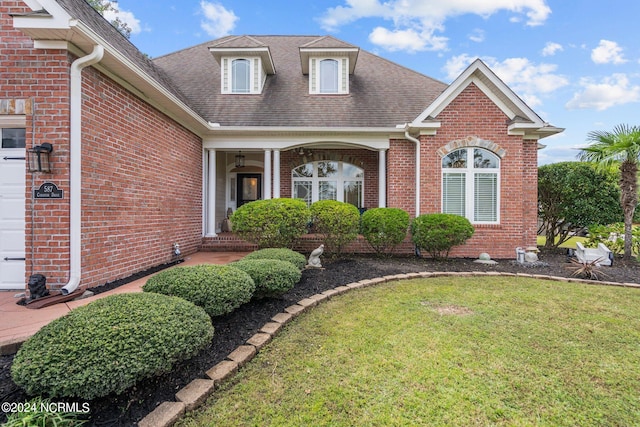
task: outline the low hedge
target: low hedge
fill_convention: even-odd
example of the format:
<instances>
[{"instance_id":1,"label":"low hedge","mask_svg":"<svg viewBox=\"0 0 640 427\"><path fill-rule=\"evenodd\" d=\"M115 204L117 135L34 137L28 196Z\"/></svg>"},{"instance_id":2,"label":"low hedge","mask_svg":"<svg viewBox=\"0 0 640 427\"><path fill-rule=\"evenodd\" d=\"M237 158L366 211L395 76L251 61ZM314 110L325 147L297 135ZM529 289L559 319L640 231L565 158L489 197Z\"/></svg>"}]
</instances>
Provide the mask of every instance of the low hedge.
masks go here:
<instances>
[{"instance_id":1,"label":"low hedge","mask_svg":"<svg viewBox=\"0 0 640 427\"><path fill-rule=\"evenodd\" d=\"M310 208L313 225L315 231L323 235L323 242L325 246L325 252L338 256L342 254L343 249L350 243L356 240L359 232L360 222L360 211L354 205L344 202L333 200L321 200L311 204Z\"/></svg>"},{"instance_id":2,"label":"low hedge","mask_svg":"<svg viewBox=\"0 0 640 427\"><path fill-rule=\"evenodd\" d=\"M281 198L260 200L247 203L238 208L231 216L232 228L234 233L243 239L256 244L261 248L291 247L296 239L307 232L307 227L310 217L309 210L305 202L299 199Z\"/></svg>"},{"instance_id":3,"label":"low hedge","mask_svg":"<svg viewBox=\"0 0 640 427\"><path fill-rule=\"evenodd\" d=\"M150 278L143 287L143 292L151 292L180 297L201 307L212 317L229 313L252 298L256 286L248 274L230 265L222 265L204 264L202 265L177 267L163 271Z\"/></svg>"},{"instance_id":4,"label":"low hedge","mask_svg":"<svg viewBox=\"0 0 640 427\"><path fill-rule=\"evenodd\" d=\"M204 310L182 299L156 294L133 293L109 296L73 310L66 315L51 322L24 343L13 360L11 371L13 381L31 395L46 395L52 397L75 397L89 400L114 393L118 394L133 386L140 380L169 371L176 362L190 358L211 341L214 331L211 320Z\"/></svg>"},{"instance_id":5,"label":"low hedge","mask_svg":"<svg viewBox=\"0 0 640 427\"><path fill-rule=\"evenodd\" d=\"M282 260L270 259L243 259L230 264L250 275L256 285L255 296L260 298L279 295L293 288L300 280L302 275L301 270L290 262Z\"/></svg>"},{"instance_id":6,"label":"low hedge","mask_svg":"<svg viewBox=\"0 0 640 427\"><path fill-rule=\"evenodd\" d=\"M245 256L242 260L255 259L268 259L289 261L301 270L306 266L307 260L305 256L300 253L287 248L265 248L253 252Z\"/></svg>"},{"instance_id":7,"label":"low hedge","mask_svg":"<svg viewBox=\"0 0 640 427\"><path fill-rule=\"evenodd\" d=\"M385 253L390 254L397 245L403 242L407 236L409 227L409 214L405 211L399 208L382 207L370 209L364 212L361 219L361 232L364 237L372 248L379 254Z\"/></svg>"},{"instance_id":8,"label":"low hedge","mask_svg":"<svg viewBox=\"0 0 640 427\"><path fill-rule=\"evenodd\" d=\"M455 246L464 244L474 233L475 229L468 219L458 215L442 213L420 215L413 220L411 228L412 241L419 250L424 249L435 259L447 258L451 249Z\"/></svg>"}]
</instances>

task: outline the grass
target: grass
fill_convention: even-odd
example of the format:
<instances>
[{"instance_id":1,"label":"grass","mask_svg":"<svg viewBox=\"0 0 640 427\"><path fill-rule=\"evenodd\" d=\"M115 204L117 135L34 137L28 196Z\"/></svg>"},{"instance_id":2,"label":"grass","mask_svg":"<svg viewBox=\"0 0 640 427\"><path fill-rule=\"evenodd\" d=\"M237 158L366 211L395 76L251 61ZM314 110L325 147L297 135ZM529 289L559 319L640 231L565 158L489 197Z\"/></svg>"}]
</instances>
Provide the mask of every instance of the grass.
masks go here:
<instances>
[{"instance_id":1,"label":"grass","mask_svg":"<svg viewBox=\"0 0 640 427\"><path fill-rule=\"evenodd\" d=\"M452 426L503 425L514 426L637 425L640 418L640 303L640 292L636 289L604 287L520 278L440 278L396 282L354 291L324 303L294 320L232 380L218 389L203 408L186 416L180 426L355 426L400 426L411 425Z\"/></svg>"},{"instance_id":2,"label":"grass","mask_svg":"<svg viewBox=\"0 0 640 427\"><path fill-rule=\"evenodd\" d=\"M571 237L566 241L559 245L559 248L566 248L575 249L576 247L576 242L579 242L584 243L587 239L588 238L578 236L575 236ZM537 246L544 246L546 241L546 237L544 236L537 236Z\"/></svg>"}]
</instances>

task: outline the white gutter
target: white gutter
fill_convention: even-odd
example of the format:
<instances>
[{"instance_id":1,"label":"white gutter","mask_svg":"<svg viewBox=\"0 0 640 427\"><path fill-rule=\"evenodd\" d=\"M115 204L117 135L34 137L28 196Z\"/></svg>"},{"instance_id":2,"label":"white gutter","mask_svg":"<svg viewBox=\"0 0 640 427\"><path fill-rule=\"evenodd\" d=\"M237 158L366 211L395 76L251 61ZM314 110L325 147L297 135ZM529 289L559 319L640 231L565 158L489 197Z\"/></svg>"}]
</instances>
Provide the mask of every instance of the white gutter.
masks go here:
<instances>
[{"instance_id":1,"label":"white gutter","mask_svg":"<svg viewBox=\"0 0 640 427\"><path fill-rule=\"evenodd\" d=\"M416 217L420 215L420 193L421 189L420 182L420 170L421 166L420 159L420 140L411 136L409 133L408 127L405 127L405 133L404 131L405 138L415 143L416 147L415 170L415 189L416 193L415 206L416 213L415 214Z\"/></svg>"},{"instance_id":2,"label":"white gutter","mask_svg":"<svg viewBox=\"0 0 640 427\"><path fill-rule=\"evenodd\" d=\"M86 67L98 63L104 55L104 48L100 45L95 45L91 53L74 61L71 66L70 71L70 182L70 267L69 282L61 290L62 294L66 295L73 292L78 288L81 278L81 232L82 222L81 211L82 203L81 199L82 145L82 70Z\"/></svg>"}]
</instances>

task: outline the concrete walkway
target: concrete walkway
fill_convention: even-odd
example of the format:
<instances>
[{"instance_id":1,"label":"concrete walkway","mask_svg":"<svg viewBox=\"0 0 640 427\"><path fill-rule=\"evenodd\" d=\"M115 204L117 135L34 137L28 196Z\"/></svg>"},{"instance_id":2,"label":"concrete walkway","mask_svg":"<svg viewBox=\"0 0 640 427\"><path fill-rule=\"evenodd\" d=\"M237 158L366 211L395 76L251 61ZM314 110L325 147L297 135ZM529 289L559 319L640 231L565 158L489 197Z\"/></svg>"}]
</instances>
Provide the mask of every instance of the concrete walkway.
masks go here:
<instances>
[{"instance_id":1,"label":"concrete walkway","mask_svg":"<svg viewBox=\"0 0 640 427\"><path fill-rule=\"evenodd\" d=\"M98 295L80 300L57 304L39 309L30 309L17 304L18 300L15 296L20 291L0 291L0 315L2 319L0 323L0 355L13 354L25 340L34 334L41 328L53 320L66 314L72 309L83 305L102 297L119 293L139 292L150 276L147 276ZM184 262L177 265L182 266L204 264L226 264L244 257L248 252L199 252L184 258Z\"/></svg>"}]
</instances>

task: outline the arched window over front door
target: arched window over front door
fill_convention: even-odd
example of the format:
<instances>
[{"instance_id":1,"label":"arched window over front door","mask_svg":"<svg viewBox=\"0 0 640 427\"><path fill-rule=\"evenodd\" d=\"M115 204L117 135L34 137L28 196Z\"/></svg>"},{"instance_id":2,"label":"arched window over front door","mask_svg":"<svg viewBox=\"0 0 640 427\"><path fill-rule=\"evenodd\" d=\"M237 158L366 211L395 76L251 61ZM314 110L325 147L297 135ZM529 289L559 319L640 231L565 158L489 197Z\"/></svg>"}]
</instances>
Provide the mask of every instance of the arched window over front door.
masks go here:
<instances>
[{"instance_id":1,"label":"arched window over front door","mask_svg":"<svg viewBox=\"0 0 640 427\"><path fill-rule=\"evenodd\" d=\"M292 192L293 198L299 198L305 200L308 205L319 200L337 200L352 204L361 209L364 203L364 170L354 165L338 161L318 161L305 164L294 168L292 172Z\"/></svg>"},{"instance_id":2,"label":"arched window over front door","mask_svg":"<svg viewBox=\"0 0 640 427\"><path fill-rule=\"evenodd\" d=\"M442 212L463 216L473 223L499 223L499 196L500 168L500 158L492 152L481 148L469 147L453 151L442 159Z\"/></svg>"}]
</instances>

